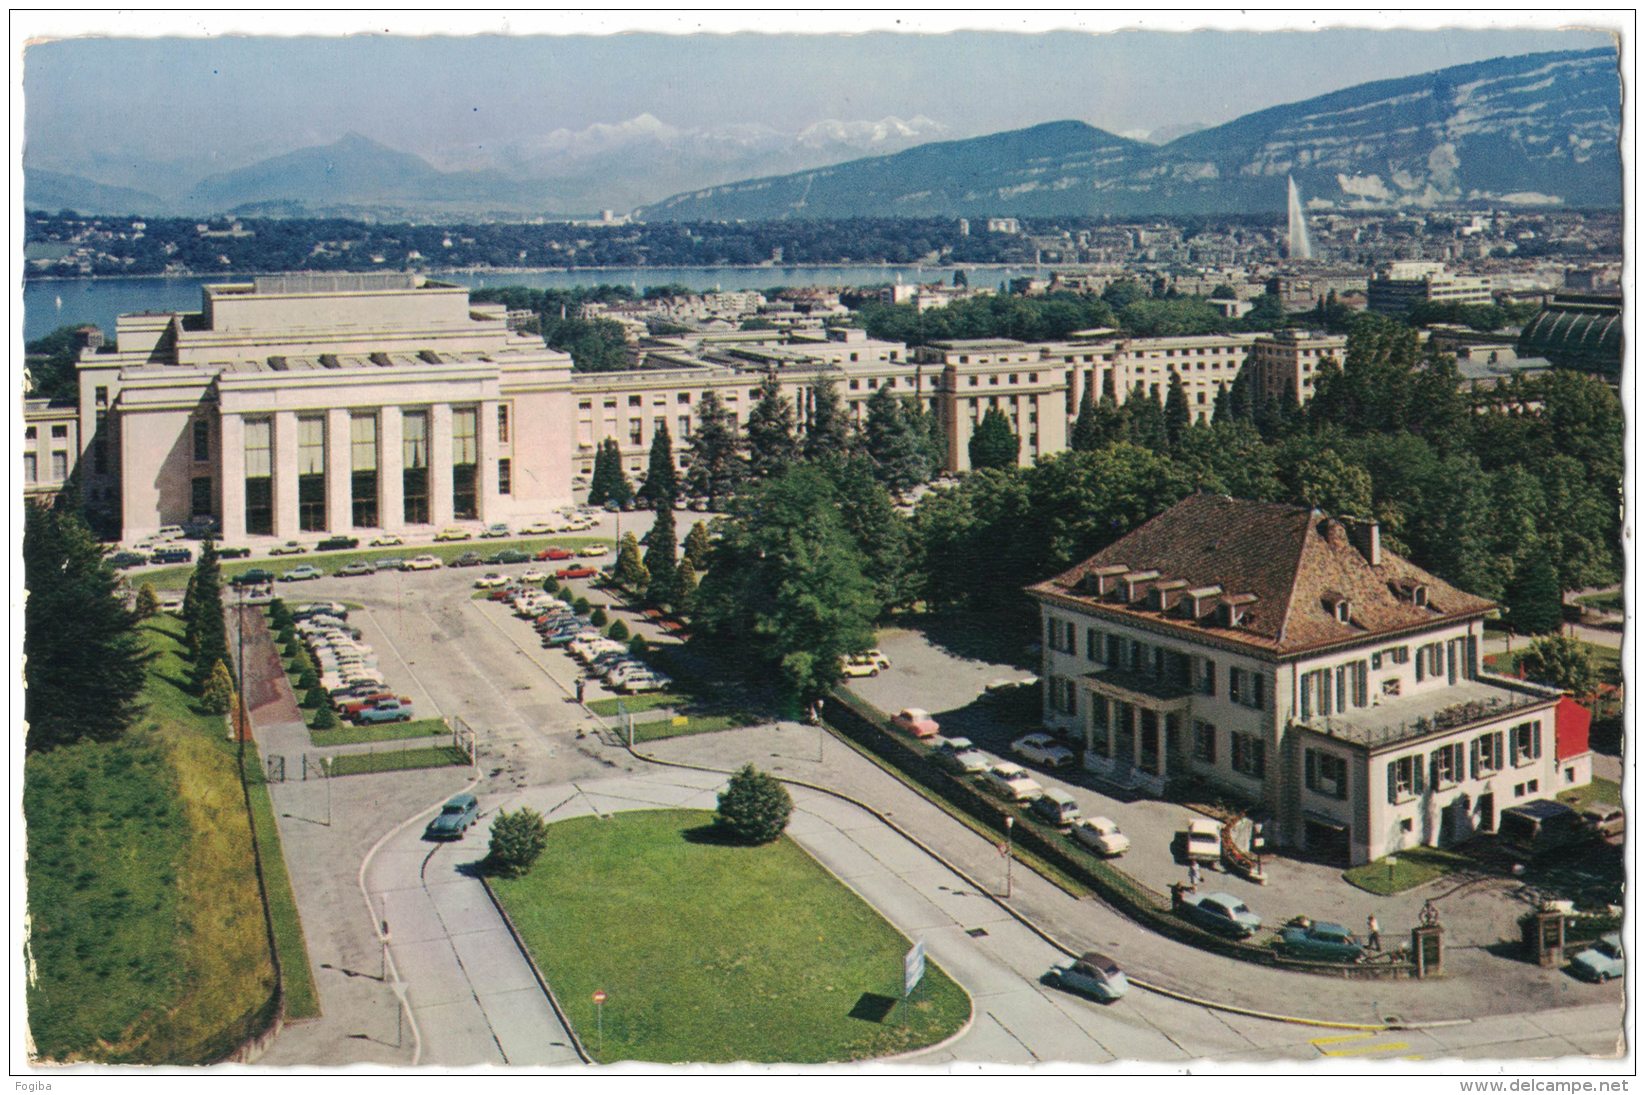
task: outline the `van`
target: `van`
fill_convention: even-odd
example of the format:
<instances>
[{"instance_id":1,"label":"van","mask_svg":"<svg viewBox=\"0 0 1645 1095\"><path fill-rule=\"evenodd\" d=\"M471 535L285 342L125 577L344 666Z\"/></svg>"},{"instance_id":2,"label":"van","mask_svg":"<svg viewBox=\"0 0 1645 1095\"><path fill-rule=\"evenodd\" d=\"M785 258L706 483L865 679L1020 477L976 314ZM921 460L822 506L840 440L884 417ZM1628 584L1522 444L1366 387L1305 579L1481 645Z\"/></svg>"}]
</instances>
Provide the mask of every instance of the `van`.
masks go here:
<instances>
[{"instance_id":1,"label":"van","mask_svg":"<svg viewBox=\"0 0 1645 1095\"><path fill-rule=\"evenodd\" d=\"M1070 826L1083 815L1078 804L1066 791L1054 787L1045 789L1042 795L1032 803L1032 810L1044 820L1059 827Z\"/></svg>"},{"instance_id":2,"label":"van","mask_svg":"<svg viewBox=\"0 0 1645 1095\"><path fill-rule=\"evenodd\" d=\"M1501 810L1498 821L1498 841L1501 846L1525 856L1536 856L1562 848L1579 841L1586 835L1580 816L1573 808L1552 800L1542 799Z\"/></svg>"},{"instance_id":3,"label":"van","mask_svg":"<svg viewBox=\"0 0 1645 1095\"><path fill-rule=\"evenodd\" d=\"M185 538L186 532L182 526L176 525L168 525L160 528L151 538L156 541L171 541Z\"/></svg>"}]
</instances>

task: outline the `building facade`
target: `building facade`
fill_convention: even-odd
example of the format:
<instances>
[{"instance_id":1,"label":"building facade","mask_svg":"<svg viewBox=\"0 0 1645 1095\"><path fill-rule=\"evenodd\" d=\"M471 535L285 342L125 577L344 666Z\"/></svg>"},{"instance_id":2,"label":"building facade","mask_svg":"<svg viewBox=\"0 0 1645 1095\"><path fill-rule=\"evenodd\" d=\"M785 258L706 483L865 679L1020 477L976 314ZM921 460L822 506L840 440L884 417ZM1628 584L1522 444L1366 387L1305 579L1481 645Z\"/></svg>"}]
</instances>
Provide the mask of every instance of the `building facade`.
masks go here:
<instances>
[{"instance_id":1,"label":"building facade","mask_svg":"<svg viewBox=\"0 0 1645 1095\"><path fill-rule=\"evenodd\" d=\"M67 483L78 461L79 446L78 441L79 419L77 408L71 403L54 403L46 399L32 398L24 402L24 437L22 449L22 479L25 498L29 500L53 501Z\"/></svg>"},{"instance_id":2,"label":"building facade","mask_svg":"<svg viewBox=\"0 0 1645 1095\"><path fill-rule=\"evenodd\" d=\"M1369 281L1367 305L1369 311L1395 317L1403 317L1415 306L1426 303L1438 303L1468 305L1487 305L1493 302L1490 278L1460 275L1447 271L1443 263L1409 261L1389 263Z\"/></svg>"},{"instance_id":3,"label":"building facade","mask_svg":"<svg viewBox=\"0 0 1645 1095\"><path fill-rule=\"evenodd\" d=\"M1489 602L1463 593L1381 547L1377 523L1335 518L1303 508L1195 494L1061 575L1028 588L1040 606L1044 636L1044 713L1046 724L1084 747L1085 767L1106 781L1160 795L1172 779L1214 783L1267 818L1275 841L1346 864L1359 864L1413 845L1445 845L1494 828L1500 810L1586 782L1586 770L1558 762L1554 691L1482 672L1479 659Z\"/></svg>"}]
</instances>

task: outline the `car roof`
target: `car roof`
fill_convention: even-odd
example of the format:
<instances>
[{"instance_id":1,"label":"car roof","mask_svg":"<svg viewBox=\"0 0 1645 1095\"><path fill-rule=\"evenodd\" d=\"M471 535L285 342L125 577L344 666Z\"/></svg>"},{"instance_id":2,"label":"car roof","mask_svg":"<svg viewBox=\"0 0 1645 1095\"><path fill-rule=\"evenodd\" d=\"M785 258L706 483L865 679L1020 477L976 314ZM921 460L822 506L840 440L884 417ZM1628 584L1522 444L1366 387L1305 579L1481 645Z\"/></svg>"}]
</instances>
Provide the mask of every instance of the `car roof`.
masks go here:
<instances>
[{"instance_id":1,"label":"car roof","mask_svg":"<svg viewBox=\"0 0 1645 1095\"><path fill-rule=\"evenodd\" d=\"M1331 922L1316 921L1313 926L1313 932L1323 934L1334 934L1347 935L1351 934L1348 929L1339 924Z\"/></svg>"},{"instance_id":2,"label":"car roof","mask_svg":"<svg viewBox=\"0 0 1645 1095\"><path fill-rule=\"evenodd\" d=\"M1188 831L1196 833L1204 833L1212 835L1220 835L1221 827L1214 820L1202 818L1193 818L1188 821L1187 826Z\"/></svg>"},{"instance_id":3,"label":"car roof","mask_svg":"<svg viewBox=\"0 0 1645 1095\"><path fill-rule=\"evenodd\" d=\"M920 718L929 718L929 712L921 708L909 707L903 709L901 713L911 718L919 719Z\"/></svg>"},{"instance_id":4,"label":"car roof","mask_svg":"<svg viewBox=\"0 0 1645 1095\"><path fill-rule=\"evenodd\" d=\"M1556 817L1573 815L1576 813L1571 807L1553 800L1543 799L1504 809L1501 814L1529 817L1538 820L1546 820Z\"/></svg>"},{"instance_id":5,"label":"car roof","mask_svg":"<svg viewBox=\"0 0 1645 1095\"><path fill-rule=\"evenodd\" d=\"M1115 960L1100 952L1090 951L1081 955L1078 960L1078 964L1091 967L1105 974L1111 975L1120 972L1120 968Z\"/></svg>"},{"instance_id":6,"label":"car roof","mask_svg":"<svg viewBox=\"0 0 1645 1095\"><path fill-rule=\"evenodd\" d=\"M446 805L455 805L466 806L472 804L477 804L477 799L473 794L464 792L453 796L447 801Z\"/></svg>"},{"instance_id":7,"label":"car roof","mask_svg":"<svg viewBox=\"0 0 1645 1095\"><path fill-rule=\"evenodd\" d=\"M1243 904L1242 899L1225 892L1215 892L1210 894L1206 895L1205 900L1210 900L1229 905L1230 907Z\"/></svg>"}]
</instances>

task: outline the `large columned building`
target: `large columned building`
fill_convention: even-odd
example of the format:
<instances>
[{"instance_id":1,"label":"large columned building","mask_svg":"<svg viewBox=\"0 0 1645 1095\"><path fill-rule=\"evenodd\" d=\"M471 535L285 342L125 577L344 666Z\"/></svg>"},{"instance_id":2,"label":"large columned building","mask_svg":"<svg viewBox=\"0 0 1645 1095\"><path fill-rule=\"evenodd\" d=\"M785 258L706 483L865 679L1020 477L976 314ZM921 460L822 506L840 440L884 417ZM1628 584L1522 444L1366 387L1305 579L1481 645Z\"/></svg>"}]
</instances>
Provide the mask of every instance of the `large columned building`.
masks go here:
<instances>
[{"instance_id":1,"label":"large columned building","mask_svg":"<svg viewBox=\"0 0 1645 1095\"><path fill-rule=\"evenodd\" d=\"M570 357L509 330L503 306L470 304L467 289L400 275L284 275L205 288L202 312L125 315L118 319L116 347L94 347L82 355L79 371L82 490L89 509L118 517L123 538L136 539L164 526L214 519L226 540L441 526L457 520L508 521L570 502Z\"/></svg>"}]
</instances>

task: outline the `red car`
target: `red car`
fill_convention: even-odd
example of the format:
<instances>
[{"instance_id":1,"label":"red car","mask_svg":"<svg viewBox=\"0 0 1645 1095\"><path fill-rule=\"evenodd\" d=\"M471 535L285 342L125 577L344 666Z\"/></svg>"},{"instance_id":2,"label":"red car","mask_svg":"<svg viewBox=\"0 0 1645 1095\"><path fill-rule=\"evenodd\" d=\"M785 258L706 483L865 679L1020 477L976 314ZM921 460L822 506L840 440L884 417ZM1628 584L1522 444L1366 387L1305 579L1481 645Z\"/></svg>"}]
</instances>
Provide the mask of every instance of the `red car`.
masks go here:
<instances>
[{"instance_id":1,"label":"red car","mask_svg":"<svg viewBox=\"0 0 1645 1095\"><path fill-rule=\"evenodd\" d=\"M536 554L535 558L539 561L559 561L574 558L574 552L563 547L549 547Z\"/></svg>"},{"instance_id":2,"label":"red car","mask_svg":"<svg viewBox=\"0 0 1645 1095\"><path fill-rule=\"evenodd\" d=\"M382 691L353 699L343 705L340 710L343 715L351 718L364 710L378 705L386 701L398 700L403 703L409 705L411 701L409 697L400 697L391 692Z\"/></svg>"},{"instance_id":3,"label":"red car","mask_svg":"<svg viewBox=\"0 0 1645 1095\"><path fill-rule=\"evenodd\" d=\"M562 568L556 572L556 578L562 580L588 578L595 576L598 572L595 568L583 565Z\"/></svg>"}]
</instances>

